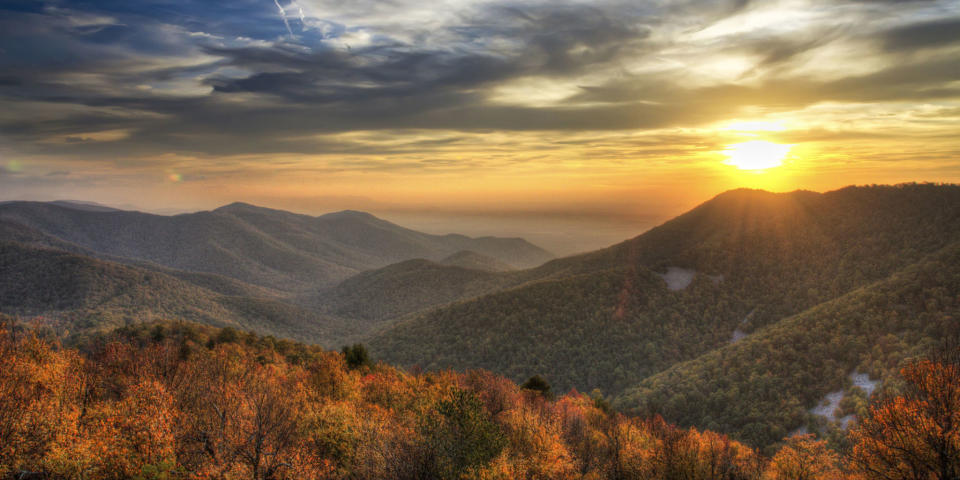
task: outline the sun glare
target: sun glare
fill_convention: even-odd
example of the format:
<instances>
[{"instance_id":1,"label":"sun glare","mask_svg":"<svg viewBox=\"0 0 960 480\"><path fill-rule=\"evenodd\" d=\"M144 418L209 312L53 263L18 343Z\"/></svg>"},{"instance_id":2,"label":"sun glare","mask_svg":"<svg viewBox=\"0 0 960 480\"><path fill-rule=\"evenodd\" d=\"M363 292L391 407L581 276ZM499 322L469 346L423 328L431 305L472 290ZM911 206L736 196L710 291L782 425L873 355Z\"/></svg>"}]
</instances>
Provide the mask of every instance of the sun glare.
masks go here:
<instances>
[{"instance_id":1,"label":"sun glare","mask_svg":"<svg viewBox=\"0 0 960 480\"><path fill-rule=\"evenodd\" d=\"M734 166L742 170L764 170L781 166L792 145L786 144L779 144L766 141L751 141L729 145L723 152L728 158L723 163Z\"/></svg>"}]
</instances>

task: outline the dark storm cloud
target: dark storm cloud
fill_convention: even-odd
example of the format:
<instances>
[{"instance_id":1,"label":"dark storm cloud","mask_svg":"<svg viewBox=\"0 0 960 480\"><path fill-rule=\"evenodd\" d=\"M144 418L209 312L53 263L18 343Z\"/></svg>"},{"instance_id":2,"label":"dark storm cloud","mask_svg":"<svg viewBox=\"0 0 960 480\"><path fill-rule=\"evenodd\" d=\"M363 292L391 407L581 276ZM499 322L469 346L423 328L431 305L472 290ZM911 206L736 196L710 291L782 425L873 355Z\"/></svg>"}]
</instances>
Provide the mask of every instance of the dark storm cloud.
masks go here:
<instances>
[{"instance_id":1,"label":"dark storm cloud","mask_svg":"<svg viewBox=\"0 0 960 480\"><path fill-rule=\"evenodd\" d=\"M387 52L386 57L372 64L367 56L378 52L361 51L354 55L338 51L326 51L301 55L291 55L271 49L258 49L216 50L208 52L229 58L229 64L240 67L263 66L276 71L257 73L244 78L230 79L213 77L205 80L216 92L228 94L241 92L267 94L293 102L310 102L316 104L347 102L366 104L385 98L403 99L413 97L422 97L426 106L435 102L429 99L444 99L443 105L469 98L469 93L464 90L516 75L521 67L501 58L480 54L453 54L445 52ZM460 95L449 95L458 91Z\"/></svg>"},{"instance_id":2,"label":"dark storm cloud","mask_svg":"<svg viewBox=\"0 0 960 480\"><path fill-rule=\"evenodd\" d=\"M846 29L834 27L799 34L765 31L722 38L723 45L685 46L681 37L728 16L757 7L749 2L678 2L665 7L597 2L592 4L498 2L473 5L433 31L419 30L417 25L382 24L363 41L353 39L364 27L316 18L301 22L291 13L289 33L272 1L192 2L170 0L163 2L104 1L79 3L18 2L3 6L4 19L0 21L0 100L11 108L38 102L72 107L55 116L0 117L0 133L24 152L69 155L146 155L169 152L217 154L260 153L394 153L397 147L318 139L317 135L358 130L423 129L482 130L612 130L694 126L720 120L744 107L797 108L823 101L893 101L958 97L950 82L960 77L956 57L930 57L868 73L827 80L762 74L765 69L786 68L804 54L853 35ZM756 56L755 74L762 77L748 86L724 80L710 85L691 85L683 71L632 72L626 65L656 58L667 48L703 48L702 55L739 54ZM885 50L901 51L956 42L957 19L905 22L896 27L856 35L879 38ZM560 82L589 77L576 94L548 105L505 104L490 101L494 89L528 77ZM350 4L351 17L389 7L402 11L403 3ZM124 129L123 137L103 142L89 133ZM300 5L282 2L293 13Z\"/></svg>"}]
</instances>

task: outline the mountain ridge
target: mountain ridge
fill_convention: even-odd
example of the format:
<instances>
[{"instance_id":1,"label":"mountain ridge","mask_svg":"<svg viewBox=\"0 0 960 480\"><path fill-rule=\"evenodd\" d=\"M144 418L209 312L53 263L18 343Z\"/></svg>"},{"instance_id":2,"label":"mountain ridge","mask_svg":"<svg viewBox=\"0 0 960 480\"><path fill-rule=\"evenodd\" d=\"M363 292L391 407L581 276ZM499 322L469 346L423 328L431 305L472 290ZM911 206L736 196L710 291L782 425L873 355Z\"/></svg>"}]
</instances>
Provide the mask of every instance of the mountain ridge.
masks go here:
<instances>
[{"instance_id":1,"label":"mountain ridge","mask_svg":"<svg viewBox=\"0 0 960 480\"><path fill-rule=\"evenodd\" d=\"M510 264L533 265L552 258L551 254L523 240L431 235L404 228L363 212L340 212L314 217L240 203L233 203L214 210L166 216L126 211L86 211L43 202L8 202L0 205L0 220L20 224L61 240L100 254L137 261L144 260L175 269L219 274L263 286L291 291L303 290L334 284L356 273L412 258L428 258L439 260L461 250L472 249Z\"/></svg>"},{"instance_id":2,"label":"mountain ridge","mask_svg":"<svg viewBox=\"0 0 960 480\"><path fill-rule=\"evenodd\" d=\"M164 272L95 258L48 247L26 245L9 241L0 241L0 265L4 274L0 279L0 313L30 317L41 316L68 330L98 330L158 319L183 319L220 327L226 326L323 343L334 347L350 324L303 309L269 296L252 297L248 291L239 291L240 296L221 293Z\"/></svg>"}]
</instances>

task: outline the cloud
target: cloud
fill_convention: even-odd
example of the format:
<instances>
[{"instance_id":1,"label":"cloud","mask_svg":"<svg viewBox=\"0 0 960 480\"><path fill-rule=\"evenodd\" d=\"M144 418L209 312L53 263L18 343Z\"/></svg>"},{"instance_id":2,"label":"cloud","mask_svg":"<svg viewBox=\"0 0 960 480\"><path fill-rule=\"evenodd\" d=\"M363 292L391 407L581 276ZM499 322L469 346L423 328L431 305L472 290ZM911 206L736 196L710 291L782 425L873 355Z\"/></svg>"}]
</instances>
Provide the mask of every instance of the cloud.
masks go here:
<instances>
[{"instance_id":1,"label":"cloud","mask_svg":"<svg viewBox=\"0 0 960 480\"><path fill-rule=\"evenodd\" d=\"M236 2L225 8L176 0L169 9L148 3L102 2L93 7L8 9L0 23L0 68L7 73L0 78L0 102L22 114L0 115L0 133L19 153L89 158L112 155L153 157L166 152L212 155L312 153L316 154L387 155L413 148L333 139L339 133L359 131L434 130L440 137L452 132L592 132L697 128L752 111L781 112L826 102L954 102L960 96L954 83L959 61L949 51L903 59L901 53L954 44L957 18L936 18L945 2L869 2L854 7L819 2L815 16L801 16L785 24L778 3L685 1L640 3L609 0L588 3L448 0L442 8L408 0L342 2L307 0L290 3ZM562 85L546 102L524 98L522 92L531 85ZM827 77L806 74L807 65L821 66L840 61ZM294 37L287 13L300 19L302 30ZM445 140L416 146L427 151L444 148ZM124 132L98 138L88 132ZM733 31L710 27L737 24Z\"/></svg>"},{"instance_id":2,"label":"cloud","mask_svg":"<svg viewBox=\"0 0 960 480\"><path fill-rule=\"evenodd\" d=\"M879 35L884 48L888 51L900 52L909 50L914 51L920 49L941 47L960 43L960 17L953 17L908 24L887 30Z\"/></svg>"}]
</instances>

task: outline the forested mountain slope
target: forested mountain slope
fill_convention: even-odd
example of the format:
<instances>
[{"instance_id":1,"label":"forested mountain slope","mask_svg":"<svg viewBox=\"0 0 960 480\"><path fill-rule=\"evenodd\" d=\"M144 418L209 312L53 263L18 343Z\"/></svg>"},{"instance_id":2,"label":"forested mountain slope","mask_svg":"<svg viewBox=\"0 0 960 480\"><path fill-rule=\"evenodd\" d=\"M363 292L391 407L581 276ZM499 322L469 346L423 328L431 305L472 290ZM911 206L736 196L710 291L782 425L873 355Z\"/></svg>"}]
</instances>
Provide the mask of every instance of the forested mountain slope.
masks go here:
<instances>
[{"instance_id":1,"label":"forested mountain slope","mask_svg":"<svg viewBox=\"0 0 960 480\"><path fill-rule=\"evenodd\" d=\"M216 326L230 326L333 346L352 331L352 323L306 310L267 296L246 296L257 291L225 279L207 275L183 273L184 278L194 278L195 284L167 273L93 258L65 251L4 241L0 245L0 312L28 317L41 316L55 325L74 331L87 329L100 330L130 323L161 319L183 319ZM197 284L207 284L212 288L204 288Z\"/></svg>"},{"instance_id":2,"label":"forested mountain slope","mask_svg":"<svg viewBox=\"0 0 960 480\"><path fill-rule=\"evenodd\" d=\"M353 319L366 330L371 330L396 318L465 298L472 298L500 289L511 279L503 274L438 264L427 260L410 260L356 275L308 300L310 304L318 305L321 309L335 315Z\"/></svg>"},{"instance_id":3,"label":"forested mountain slope","mask_svg":"<svg viewBox=\"0 0 960 480\"><path fill-rule=\"evenodd\" d=\"M467 250L463 250L447 257L439 261L440 265L455 266L463 268L478 270L496 272L513 270L513 267L492 257Z\"/></svg>"},{"instance_id":4,"label":"forested mountain slope","mask_svg":"<svg viewBox=\"0 0 960 480\"><path fill-rule=\"evenodd\" d=\"M419 365L426 368L487 368L519 381L534 374L544 374L561 392L575 387L586 392L598 387L607 392L615 392L678 361L692 358L727 340L748 307L725 293L709 279L700 277L683 292L669 292L661 278L650 270L641 268L633 271L621 269L540 282L443 307L385 330L370 341L372 351L385 360L403 365ZM622 296L625 281L634 290L629 297Z\"/></svg>"},{"instance_id":5,"label":"forested mountain slope","mask_svg":"<svg viewBox=\"0 0 960 480\"><path fill-rule=\"evenodd\" d=\"M850 187L821 194L801 191L783 194L752 190L736 190L722 194L691 211L634 239L614 247L605 261L613 265L641 265L661 273L671 266L692 269L701 273L721 276L724 289L761 307L751 319L754 325L762 325L843 294L855 288L883 278L960 239L960 187L951 185L908 184L897 186Z\"/></svg>"},{"instance_id":6,"label":"forested mountain slope","mask_svg":"<svg viewBox=\"0 0 960 480\"><path fill-rule=\"evenodd\" d=\"M545 374L560 390L574 387L586 392L598 387L611 396L675 364L695 358L728 344L736 332L746 334L885 278L960 240L960 187L912 184L897 186L852 187L828 193L797 192L780 194L748 190L730 191L634 239L596 253L552 261L536 269L518 273L527 281L512 289L446 306L400 323L370 339L375 354L389 361L432 368L487 368L519 380L534 374Z\"/></svg>"},{"instance_id":7,"label":"forested mountain slope","mask_svg":"<svg viewBox=\"0 0 960 480\"><path fill-rule=\"evenodd\" d=\"M235 279L215 274L177 270L146 261L135 261L107 255L100 255L77 245L62 240L21 224L0 220L0 241L16 243L22 246L43 247L50 248L85 256L98 258L109 261L126 263L145 269L159 272L179 278L193 284L225 295L238 296L281 297L282 292L245 283Z\"/></svg>"},{"instance_id":8,"label":"forested mountain slope","mask_svg":"<svg viewBox=\"0 0 960 480\"><path fill-rule=\"evenodd\" d=\"M618 407L637 411L655 411L674 421L725 432L754 445L769 445L802 425L813 431L818 420L808 412L831 391L848 390L846 413L862 412L865 403L862 391L851 393L850 373L859 372L890 387L905 359L921 357L944 338L960 338L960 246L958 242L887 278L759 330L747 338L671 368L647 379L617 399Z\"/></svg>"},{"instance_id":9,"label":"forested mountain slope","mask_svg":"<svg viewBox=\"0 0 960 480\"><path fill-rule=\"evenodd\" d=\"M23 245L52 248L82 256L123 263L185 281L189 290L196 287L227 297L245 297L228 301L231 308L245 310L244 315L261 314L274 320L252 320L262 334L290 335L290 329L273 329L268 325L282 315L292 316L291 323L319 323L302 332L296 332L294 338L329 345L358 339L372 328L397 317L460 299L478 296L506 285L507 279L490 272L438 264L427 260L408 261L364 272L338 286L306 294L299 293L291 275L303 274L303 284L314 286L329 283L309 273L330 274L330 270L315 261L313 254L331 256L333 242L339 242L337 261L356 265L385 261L389 258L428 253L436 258L449 251L456 252L440 261L479 262L493 268L512 269L504 263L485 255L458 249L465 244L496 250L513 259L540 250L521 240L488 238L474 239L455 235L436 237L406 230L361 212L343 212L315 218L240 204L231 205L213 213L166 217L103 209L76 208L71 205L13 202L0 205L0 239ZM165 316L171 312L166 306L146 303L137 306L132 298L125 302L139 311L135 318L142 319L154 307L154 315ZM86 218L104 214L128 216L127 220L106 216L123 231L111 239L104 218ZM153 237L145 233L168 223L175 225L187 223L180 233L162 232ZM134 239L126 229L131 219L149 224L139 230L143 235ZM211 314L218 321L182 314L188 318L217 325L230 323L219 312ZM232 234L218 224L241 226L252 237L238 240L245 233ZM15 311L46 313L39 303L34 309ZM284 255L270 256L273 247L284 249ZM184 265L197 270L182 270L164 265ZM105 325L116 325L116 317L104 318ZM72 238L92 248L65 240L55 235ZM265 287L236 280L247 277ZM2 303L0 307L21 308L19 304ZM371 227L375 233L356 227L357 223ZM224 242L235 245L229 249L220 248ZM377 258L357 252L376 252ZM214 312L228 300L222 298ZM203 218L212 219L213 224L205 224Z\"/></svg>"},{"instance_id":10,"label":"forested mountain slope","mask_svg":"<svg viewBox=\"0 0 960 480\"><path fill-rule=\"evenodd\" d=\"M361 271L380 267L412 258L442 259L461 250L472 250L515 266L527 267L540 264L552 257L549 253L521 239L483 237L476 239L458 235L430 235L403 228L364 213L348 211L314 217L236 203L209 212L164 216L127 211L102 211L38 202L10 202L0 205L0 221L19 224L99 254L128 259L152 262L175 269L220 274L254 284L290 291L303 291L335 283Z\"/></svg>"},{"instance_id":11,"label":"forested mountain slope","mask_svg":"<svg viewBox=\"0 0 960 480\"><path fill-rule=\"evenodd\" d=\"M34 228L18 223L0 219L0 241L17 243L31 246L52 248L74 253L88 255L95 255L95 253L80 246L60 239L44 233Z\"/></svg>"}]
</instances>

